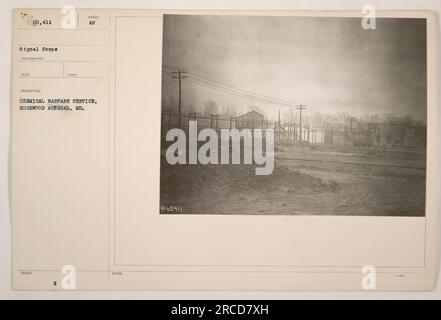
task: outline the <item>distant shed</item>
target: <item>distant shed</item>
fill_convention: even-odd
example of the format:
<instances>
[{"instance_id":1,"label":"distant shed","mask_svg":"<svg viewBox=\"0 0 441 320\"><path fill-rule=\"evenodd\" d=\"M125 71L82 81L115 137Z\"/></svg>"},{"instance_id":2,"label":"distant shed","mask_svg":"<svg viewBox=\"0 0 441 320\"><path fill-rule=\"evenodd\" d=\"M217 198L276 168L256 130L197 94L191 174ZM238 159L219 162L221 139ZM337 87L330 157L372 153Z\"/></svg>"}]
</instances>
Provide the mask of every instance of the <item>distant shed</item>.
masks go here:
<instances>
[{"instance_id":1,"label":"distant shed","mask_svg":"<svg viewBox=\"0 0 441 320\"><path fill-rule=\"evenodd\" d=\"M238 116L237 121L237 128L241 129L244 128L251 128L249 129L258 128L262 128L263 126L264 120L264 116L258 112L254 111L250 111L250 112L244 114L240 116Z\"/></svg>"}]
</instances>

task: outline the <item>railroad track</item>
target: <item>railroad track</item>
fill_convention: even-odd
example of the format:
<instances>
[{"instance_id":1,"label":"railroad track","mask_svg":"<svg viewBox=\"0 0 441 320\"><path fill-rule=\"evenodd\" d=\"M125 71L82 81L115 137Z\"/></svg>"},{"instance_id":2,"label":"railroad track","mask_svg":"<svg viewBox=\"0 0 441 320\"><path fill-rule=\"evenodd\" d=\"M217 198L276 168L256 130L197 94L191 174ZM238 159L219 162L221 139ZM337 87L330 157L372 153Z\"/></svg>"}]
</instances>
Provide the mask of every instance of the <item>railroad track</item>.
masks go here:
<instances>
[{"instance_id":1,"label":"railroad track","mask_svg":"<svg viewBox=\"0 0 441 320\"><path fill-rule=\"evenodd\" d=\"M317 159L313 159L297 158L275 157L275 160L294 161L299 161L318 162L327 163L338 164L359 165L369 166L382 167L388 168L407 169L422 170L426 170L426 167L421 167L403 166L395 165L383 164L364 162L360 162L338 161L329 160Z\"/></svg>"}]
</instances>

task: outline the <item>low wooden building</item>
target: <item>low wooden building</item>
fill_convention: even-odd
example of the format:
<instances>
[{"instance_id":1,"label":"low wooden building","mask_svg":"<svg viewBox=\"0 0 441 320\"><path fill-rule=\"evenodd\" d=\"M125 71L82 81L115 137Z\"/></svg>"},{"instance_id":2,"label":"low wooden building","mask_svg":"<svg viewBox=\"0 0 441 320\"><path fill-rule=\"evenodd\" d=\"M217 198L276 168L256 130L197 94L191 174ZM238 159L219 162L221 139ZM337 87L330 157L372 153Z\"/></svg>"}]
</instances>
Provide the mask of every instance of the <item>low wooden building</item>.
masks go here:
<instances>
[{"instance_id":1,"label":"low wooden building","mask_svg":"<svg viewBox=\"0 0 441 320\"><path fill-rule=\"evenodd\" d=\"M265 124L264 116L261 114L255 111L251 111L249 112L237 117L237 128L240 129L247 128L251 129L258 128L263 128Z\"/></svg>"}]
</instances>

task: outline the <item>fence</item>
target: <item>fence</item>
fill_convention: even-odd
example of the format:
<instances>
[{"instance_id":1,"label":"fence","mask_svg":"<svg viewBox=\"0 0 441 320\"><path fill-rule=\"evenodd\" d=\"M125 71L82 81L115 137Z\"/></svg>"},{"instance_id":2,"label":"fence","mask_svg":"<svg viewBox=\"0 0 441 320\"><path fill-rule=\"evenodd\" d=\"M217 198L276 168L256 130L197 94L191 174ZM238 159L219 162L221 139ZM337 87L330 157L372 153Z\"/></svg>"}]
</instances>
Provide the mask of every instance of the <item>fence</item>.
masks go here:
<instances>
[{"instance_id":1,"label":"fence","mask_svg":"<svg viewBox=\"0 0 441 320\"><path fill-rule=\"evenodd\" d=\"M240 117L221 117L217 114L213 114L209 116L200 115L193 112L179 116L168 111L163 111L161 121L161 128L163 136L170 128L180 128L187 132L189 121L193 120L197 121L198 129L210 128L219 131L222 129L274 129L275 141L279 142L336 145L344 145L368 147L425 147L426 141L426 127L409 127L400 125L369 123L363 127L332 127L328 125L324 127L313 127L308 125L304 125L300 128L299 124L292 122L271 122L263 118L258 120L252 118Z\"/></svg>"},{"instance_id":2,"label":"fence","mask_svg":"<svg viewBox=\"0 0 441 320\"><path fill-rule=\"evenodd\" d=\"M299 142L315 144L322 144L325 140L325 130L322 128L312 128L308 126L302 127L293 122L271 122L267 120L244 119L239 117L232 117L226 118L213 114L209 116L205 116L194 113L182 114L180 120L178 115L164 110L161 120L161 128L163 136L169 129L175 128L179 128L188 133L189 121L197 121L198 130L209 128L219 131L222 129L274 129L275 140L279 142Z\"/></svg>"}]
</instances>

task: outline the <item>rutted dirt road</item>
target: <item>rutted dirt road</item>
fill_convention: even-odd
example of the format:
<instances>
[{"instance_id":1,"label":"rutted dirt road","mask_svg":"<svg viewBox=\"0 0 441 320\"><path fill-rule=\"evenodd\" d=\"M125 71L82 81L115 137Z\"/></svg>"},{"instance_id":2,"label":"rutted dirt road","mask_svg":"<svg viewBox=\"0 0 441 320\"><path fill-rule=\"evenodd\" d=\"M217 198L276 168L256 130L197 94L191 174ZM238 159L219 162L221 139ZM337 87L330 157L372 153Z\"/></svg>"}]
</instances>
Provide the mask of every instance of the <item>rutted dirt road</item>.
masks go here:
<instances>
[{"instance_id":1,"label":"rutted dirt road","mask_svg":"<svg viewBox=\"0 0 441 320\"><path fill-rule=\"evenodd\" d=\"M183 214L238 214L351 215L418 216L424 216L425 198L425 152L404 150L400 151L359 148L333 148L301 146L286 146L277 148L275 166L272 176L256 176L253 165L183 165L171 166L162 159L161 166L161 204L168 206L180 206Z\"/></svg>"}]
</instances>

